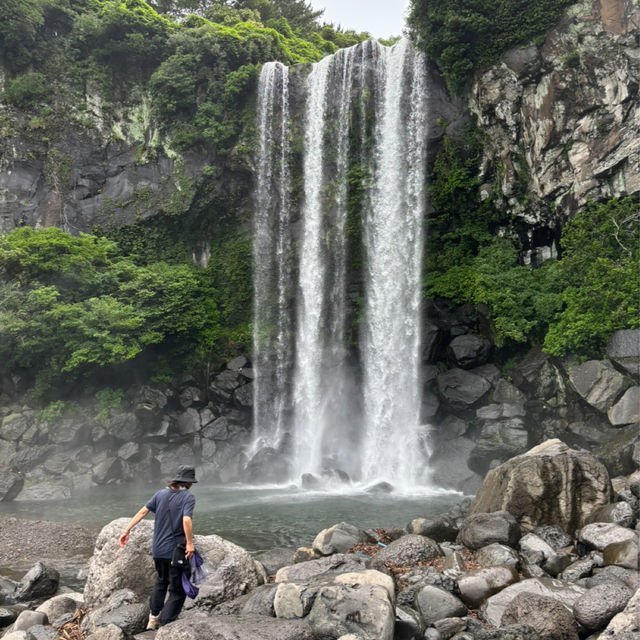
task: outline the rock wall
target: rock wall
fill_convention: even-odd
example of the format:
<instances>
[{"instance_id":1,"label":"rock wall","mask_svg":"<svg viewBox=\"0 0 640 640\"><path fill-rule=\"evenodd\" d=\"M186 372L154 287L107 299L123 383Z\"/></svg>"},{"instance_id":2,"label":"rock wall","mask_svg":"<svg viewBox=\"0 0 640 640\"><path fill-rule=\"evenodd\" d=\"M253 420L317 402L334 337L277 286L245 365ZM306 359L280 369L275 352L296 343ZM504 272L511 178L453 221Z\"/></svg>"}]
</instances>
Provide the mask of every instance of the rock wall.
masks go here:
<instances>
[{"instance_id":1,"label":"rock wall","mask_svg":"<svg viewBox=\"0 0 640 640\"><path fill-rule=\"evenodd\" d=\"M584 0L570 7L560 25L548 32L542 46L531 45L509 51L500 64L478 74L472 87L469 108L475 114L486 141L480 176L482 197L496 196L498 205L506 208L513 219L512 228L504 231L518 234L527 251L526 260L537 263L555 255L559 226L590 199L598 201L640 192L640 101L637 96L640 83L640 59L638 55L640 32L640 5L630 0Z\"/></svg>"}]
</instances>

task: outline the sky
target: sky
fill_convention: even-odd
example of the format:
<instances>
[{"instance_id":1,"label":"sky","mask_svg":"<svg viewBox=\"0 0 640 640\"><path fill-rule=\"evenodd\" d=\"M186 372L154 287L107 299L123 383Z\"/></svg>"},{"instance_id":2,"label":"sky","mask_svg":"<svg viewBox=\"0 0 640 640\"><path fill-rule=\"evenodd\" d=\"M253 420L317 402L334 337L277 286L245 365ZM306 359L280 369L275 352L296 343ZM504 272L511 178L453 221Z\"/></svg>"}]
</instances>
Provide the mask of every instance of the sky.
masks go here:
<instances>
[{"instance_id":1,"label":"sky","mask_svg":"<svg viewBox=\"0 0 640 640\"><path fill-rule=\"evenodd\" d=\"M409 0L311 0L310 4L316 9L325 9L325 13L321 16L320 20L340 25L343 29L352 29L358 32L366 31L378 38L384 38L394 35L400 35L405 25L405 18L408 10Z\"/></svg>"}]
</instances>

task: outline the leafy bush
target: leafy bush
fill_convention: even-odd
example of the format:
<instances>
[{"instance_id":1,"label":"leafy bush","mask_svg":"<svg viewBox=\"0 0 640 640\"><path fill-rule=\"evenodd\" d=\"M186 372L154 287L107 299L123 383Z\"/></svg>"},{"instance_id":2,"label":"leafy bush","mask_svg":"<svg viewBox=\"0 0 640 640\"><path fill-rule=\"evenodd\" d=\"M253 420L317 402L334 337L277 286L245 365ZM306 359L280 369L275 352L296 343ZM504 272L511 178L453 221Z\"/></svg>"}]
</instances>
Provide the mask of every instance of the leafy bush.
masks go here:
<instances>
[{"instance_id":1,"label":"leafy bush","mask_svg":"<svg viewBox=\"0 0 640 640\"><path fill-rule=\"evenodd\" d=\"M8 81L6 88L2 95L2 99L20 108L27 108L35 105L46 98L49 91L49 89L46 77L42 73L34 72L28 72Z\"/></svg>"}]
</instances>

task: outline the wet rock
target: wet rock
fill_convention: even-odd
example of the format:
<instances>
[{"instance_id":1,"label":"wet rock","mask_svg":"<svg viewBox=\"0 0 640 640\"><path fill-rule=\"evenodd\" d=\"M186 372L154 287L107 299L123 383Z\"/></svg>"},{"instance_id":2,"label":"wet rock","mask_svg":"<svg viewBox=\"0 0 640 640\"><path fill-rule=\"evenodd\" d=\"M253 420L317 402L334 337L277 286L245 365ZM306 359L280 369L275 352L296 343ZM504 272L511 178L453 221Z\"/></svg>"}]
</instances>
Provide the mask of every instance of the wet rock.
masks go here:
<instances>
[{"instance_id":1,"label":"wet rock","mask_svg":"<svg viewBox=\"0 0 640 640\"><path fill-rule=\"evenodd\" d=\"M114 625L125 632L125 635L130 636L145 630L148 618L149 610L148 604L140 602L138 596L132 591L128 589L121 589L111 594L100 606L93 610L83 620L81 626L84 633L89 634L96 632L99 628Z\"/></svg>"},{"instance_id":2,"label":"wet rock","mask_svg":"<svg viewBox=\"0 0 640 640\"><path fill-rule=\"evenodd\" d=\"M109 417L109 421L107 427L108 433L116 439L121 442L137 441L144 435L145 431L143 427L134 414L119 410L111 409Z\"/></svg>"},{"instance_id":3,"label":"wet rock","mask_svg":"<svg viewBox=\"0 0 640 640\"><path fill-rule=\"evenodd\" d=\"M616 331L611 337L606 348L606 355L614 362L625 369L630 374L636 376L640 376L640 330L636 329L630 329Z\"/></svg>"},{"instance_id":4,"label":"wet rock","mask_svg":"<svg viewBox=\"0 0 640 640\"><path fill-rule=\"evenodd\" d=\"M526 400L526 396L515 386L506 380L501 378L497 382L492 394L492 399L494 403L519 406L523 406Z\"/></svg>"},{"instance_id":5,"label":"wet rock","mask_svg":"<svg viewBox=\"0 0 640 640\"><path fill-rule=\"evenodd\" d=\"M468 460L475 446L475 442L469 438L461 437L455 439L439 440L434 441L433 453L430 462L433 481L437 486L458 490L466 494L475 494L482 482L482 476L470 469L468 465Z\"/></svg>"},{"instance_id":6,"label":"wet rock","mask_svg":"<svg viewBox=\"0 0 640 640\"><path fill-rule=\"evenodd\" d=\"M253 640L314 640L314 635L306 621L294 620L288 620L252 615L244 615L238 616L223 615L210 617L198 616L186 617L160 628L155 636L155 640L203 640L207 638L216 638L216 640L236 640L240 638L245 638Z\"/></svg>"},{"instance_id":7,"label":"wet rock","mask_svg":"<svg viewBox=\"0 0 640 640\"><path fill-rule=\"evenodd\" d=\"M464 369L475 367L486 363L489 357L491 350L491 343L480 336L474 335L463 335L454 338L450 343L448 349L449 357L454 361L456 365Z\"/></svg>"},{"instance_id":8,"label":"wet rock","mask_svg":"<svg viewBox=\"0 0 640 640\"><path fill-rule=\"evenodd\" d=\"M481 407L476 411L476 417L481 420L485 420L492 421L526 416L526 412L523 404L517 404L502 403L498 404L492 404Z\"/></svg>"},{"instance_id":9,"label":"wet rock","mask_svg":"<svg viewBox=\"0 0 640 640\"><path fill-rule=\"evenodd\" d=\"M466 615L467 609L463 602L452 594L445 590L434 586L425 586L417 593L415 601L415 606L419 613L426 628L427 627L433 625L436 621L445 618L458 617Z\"/></svg>"},{"instance_id":10,"label":"wet rock","mask_svg":"<svg viewBox=\"0 0 640 640\"><path fill-rule=\"evenodd\" d=\"M234 391L232 396L234 401L237 406L243 409L251 409L253 406L253 384L244 384L238 388Z\"/></svg>"},{"instance_id":11,"label":"wet rock","mask_svg":"<svg viewBox=\"0 0 640 640\"><path fill-rule=\"evenodd\" d=\"M574 582L591 574L594 568L603 566L603 557L601 553L596 551L592 551L588 555L573 562L561 572L558 576L559 579L569 582Z\"/></svg>"},{"instance_id":12,"label":"wet rock","mask_svg":"<svg viewBox=\"0 0 640 640\"><path fill-rule=\"evenodd\" d=\"M579 636L576 623L572 615L565 606L553 598L532 593L520 593L508 604L502 616L501 627L513 624L524 624L534 629L541 639L550 640L578 640Z\"/></svg>"},{"instance_id":13,"label":"wet rock","mask_svg":"<svg viewBox=\"0 0 640 640\"><path fill-rule=\"evenodd\" d=\"M621 428L614 437L609 439L603 444L593 450L592 454L603 463L612 477L632 474L640 465L640 457L634 460L634 456L640 456L640 423Z\"/></svg>"},{"instance_id":14,"label":"wet rock","mask_svg":"<svg viewBox=\"0 0 640 640\"><path fill-rule=\"evenodd\" d=\"M550 597L558 601L567 608L571 609L575 600L587 591L583 588L560 580L550 578L533 578L523 580L507 587L503 590L489 598L482 606L481 610L485 620L494 627L499 627L504 612L511 601L521 593L530 593Z\"/></svg>"},{"instance_id":15,"label":"wet rock","mask_svg":"<svg viewBox=\"0 0 640 640\"><path fill-rule=\"evenodd\" d=\"M549 440L521 455L489 471L474 501L472 513L490 512L502 509L510 512L524 529L532 529L541 524L553 523L570 534L582 526L593 513L611 501L611 490L609 476L603 465L587 452L572 450L559 440Z\"/></svg>"},{"instance_id":16,"label":"wet rock","mask_svg":"<svg viewBox=\"0 0 640 640\"><path fill-rule=\"evenodd\" d=\"M458 539L460 543L473 550L481 548L493 543L503 544L514 547L520 537L520 529L514 517L506 511L496 511L491 513L474 513L466 517L460 529Z\"/></svg>"},{"instance_id":17,"label":"wet rock","mask_svg":"<svg viewBox=\"0 0 640 640\"><path fill-rule=\"evenodd\" d=\"M249 366L249 361L245 356L241 355L234 358L227 363L227 369L238 372L244 368Z\"/></svg>"},{"instance_id":18,"label":"wet rock","mask_svg":"<svg viewBox=\"0 0 640 640\"><path fill-rule=\"evenodd\" d=\"M366 490L367 493L376 494L388 494L393 492L393 485L384 481L379 482L367 487Z\"/></svg>"},{"instance_id":19,"label":"wet rock","mask_svg":"<svg viewBox=\"0 0 640 640\"><path fill-rule=\"evenodd\" d=\"M311 586L285 582L277 585L273 605L274 613L277 618L291 619L302 618L309 614L314 600L320 587L316 585Z\"/></svg>"},{"instance_id":20,"label":"wet rock","mask_svg":"<svg viewBox=\"0 0 640 640\"><path fill-rule=\"evenodd\" d=\"M537 527L531 532L546 542L555 552L572 544L572 538L559 527L555 525L542 525Z\"/></svg>"},{"instance_id":21,"label":"wet rock","mask_svg":"<svg viewBox=\"0 0 640 640\"><path fill-rule=\"evenodd\" d=\"M49 599L40 605L36 610L36 611L44 613L50 621L54 621L63 615L69 613L74 613L77 609L81 608L82 602L75 598L70 597L66 595L58 595Z\"/></svg>"},{"instance_id":22,"label":"wet rock","mask_svg":"<svg viewBox=\"0 0 640 640\"><path fill-rule=\"evenodd\" d=\"M612 523L604 523L598 522L587 525L577 532L577 536L578 540L586 545L590 548L602 551L610 544L628 541L637 541L637 534L633 531Z\"/></svg>"},{"instance_id":23,"label":"wet rock","mask_svg":"<svg viewBox=\"0 0 640 640\"><path fill-rule=\"evenodd\" d=\"M506 545L498 543L493 543L479 549L475 555L475 561L480 564L486 566L505 566L515 568L519 565L520 560L516 551L510 547Z\"/></svg>"},{"instance_id":24,"label":"wet rock","mask_svg":"<svg viewBox=\"0 0 640 640\"><path fill-rule=\"evenodd\" d=\"M616 404L611 407L607 413L609 420L613 426L618 426L635 423L640 421L640 386L635 386L628 389Z\"/></svg>"},{"instance_id":25,"label":"wet rock","mask_svg":"<svg viewBox=\"0 0 640 640\"><path fill-rule=\"evenodd\" d=\"M397 606L395 610L395 633L398 640L410 640L414 638L423 638L424 628L417 612L413 608Z\"/></svg>"},{"instance_id":26,"label":"wet rock","mask_svg":"<svg viewBox=\"0 0 640 640\"><path fill-rule=\"evenodd\" d=\"M436 621L433 626L444 640L454 637L461 632L465 631L467 627L466 621L460 617L452 617L450 618L444 618Z\"/></svg>"},{"instance_id":27,"label":"wet rock","mask_svg":"<svg viewBox=\"0 0 640 640\"><path fill-rule=\"evenodd\" d=\"M391 563L402 566L412 566L422 561L429 561L444 555L437 542L421 535L409 534L392 542L376 554L371 561L371 568L386 571L385 563Z\"/></svg>"},{"instance_id":28,"label":"wet rock","mask_svg":"<svg viewBox=\"0 0 640 640\"><path fill-rule=\"evenodd\" d=\"M246 469L247 478L249 482L270 482L277 483L284 482L288 477L289 470L286 458L280 454L277 450L271 447L264 447L258 451L248 463ZM306 485L303 478L303 488L313 488L315 487ZM306 476L312 474L303 474Z\"/></svg>"},{"instance_id":29,"label":"wet rock","mask_svg":"<svg viewBox=\"0 0 640 640\"><path fill-rule=\"evenodd\" d=\"M570 565L578 556L556 552L546 541L532 533L528 533L519 541L520 549L520 554L524 561L530 564L536 564L542 567L542 569L554 577Z\"/></svg>"},{"instance_id":30,"label":"wet rock","mask_svg":"<svg viewBox=\"0 0 640 640\"><path fill-rule=\"evenodd\" d=\"M342 522L333 526L318 533L312 544L313 549L318 553L325 556L337 553L344 553L356 544L362 542L366 542L370 540L365 532L350 524Z\"/></svg>"},{"instance_id":31,"label":"wet rock","mask_svg":"<svg viewBox=\"0 0 640 640\"><path fill-rule=\"evenodd\" d=\"M159 413L166 407L168 399L166 395L160 390L144 385L137 392L134 401L134 412L137 417L144 422L155 420Z\"/></svg>"},{"instance_id":32,"label":"wet rock","mask_svg":"<svg viewBox=\"0 0 640 640\"><path fill-rule=\"evenodd\" d=\"M638 539L635 540L628 540L610 544L605 547L603 556L605 565L616 565L624 568L638 570Z\"/></svg>"},{"instance_id":33,"label":"wet rock","mask_svg":"<svg viewBox=\"0 0 640 640\"><path fill-rule=\"evenodd\" d=\"M625 608L633 593L629 588L620 584L611 583L595 586L575 600L573 607L573 612L577 621L588 631L596 631L604 628L613 617Z\"/></svg>"},{"instance_id":34,"label":"wet rock","mask_svg":"<svg viewBox=\"0 0 640 640\"><path fill-rule=\"evenodd\" d=\"M637 571L614 565L610 565L602 568L593 569L593 577L589 578L584 581L587 588L592 588L597 585L612 582L616 583L619 582L627 586L633 590L640 588L640 576Z\"/></svg>"},{"instance_id":35,"label":"wet rock","mask_svg":"<svg viewBox=\"0 0 640 640\"><path fill-rule=\"evenodd\" d=\"M480 474L485 474L493 463L503 461L513 456L523 453L528 449L529 433L522 419L517 417L503 420L486 421L477 438L475 447L469 457L468 463L470 468Z\"/></svg>"},{"instance_id":36,"label":"wet rock","mask_svg":"<svg viewBox=\"0 0 640 640\"><path fill-rule=\"evenodd\" d=\"M515 569L504 566L495 566L466 572L458 578L457 582L460 593L460 597L467 606L472 609L477 609L487 598L519 580L518 572Z\"/></svg>"},{"instance_id":37,"label":"wet rock","mask_svg":"<svg viewBox=\"0 0 640 640\"><path fill-rule=\"evenodd\" d=\"M17 587L15 594L16 600L25 602L54 595L58 588L60 575L57 570L38 561L23 577Z\"/></svg>"},{"instance_id":38,"label":"wet rock","mask_svg":"<svg viewBox=\"0 0 640 640\"><path fill-rule=\"evenodd\" d=\"M417 594L424 586L435 586L445 590L451 593L457 594L458 590L456 580L447 572L438 572L432 567L426 567L418 566L403 574L402 581L403 586L406 585L397 595L397 605L413 606Z\"/></svg>"}]
</instances>

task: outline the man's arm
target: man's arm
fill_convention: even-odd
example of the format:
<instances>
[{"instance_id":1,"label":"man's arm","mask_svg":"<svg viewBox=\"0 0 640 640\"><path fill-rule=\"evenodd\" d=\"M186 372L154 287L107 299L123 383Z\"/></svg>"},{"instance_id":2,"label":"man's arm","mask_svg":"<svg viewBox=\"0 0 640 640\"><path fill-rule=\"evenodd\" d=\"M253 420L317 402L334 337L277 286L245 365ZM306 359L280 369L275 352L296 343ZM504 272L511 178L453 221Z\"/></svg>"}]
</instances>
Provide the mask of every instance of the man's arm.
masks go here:
<instances>
[{"instance_id":1,"label":"man's arm","mask_svg":"<svg viewBox=\"0 0 640 640\"><path fill-rule=\"evenodd\" d=\"M195 550L193 542L193 534L192 519L188 516L184 516L182 521L183 523L183 527L186 539L186 554L187 560L191 558Z\"/></svg>"},{"instance_id":2,"label":"man's arm","mask_svg":"<svg viewBox=\"0 0 640 640\"><path fill-rule=\"evenodd\" d=\"M125 545L129 538L129 533L134 526L140 521L149 513L149 509L145 506L139 510L129 523L126 528L124 532L119 539L119 544L123 549Z\"/></svg>"}]
</instances>

